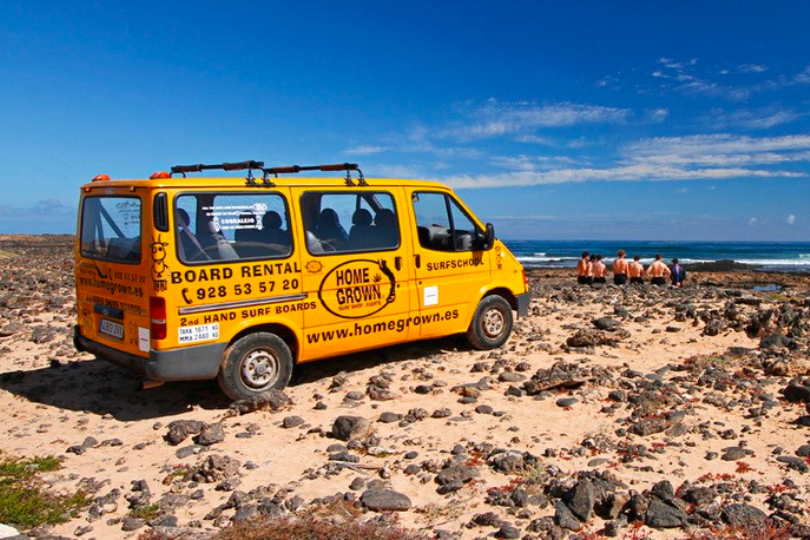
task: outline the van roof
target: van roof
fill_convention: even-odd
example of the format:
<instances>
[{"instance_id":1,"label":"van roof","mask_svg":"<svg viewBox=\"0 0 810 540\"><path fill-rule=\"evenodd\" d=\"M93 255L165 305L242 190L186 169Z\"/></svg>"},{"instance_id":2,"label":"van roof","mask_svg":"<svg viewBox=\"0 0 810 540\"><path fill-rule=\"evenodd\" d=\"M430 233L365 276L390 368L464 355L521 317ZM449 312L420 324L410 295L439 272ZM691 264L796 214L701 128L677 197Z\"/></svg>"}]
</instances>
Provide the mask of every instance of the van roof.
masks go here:
<instances>
[{"instance_id":1,"label":"van roof","mask_svg":"<svg viewBox=\"0 0 810 540\"><path fill-rule=\"evenodd\" d=\"M287 177L271 178L272 185L263 185L261 177L253 179L254 184L248 184L245 177L175 177L171 178L141 179L106 179L94 180L81 186L83 191L106 188L137 187L150 189L183 188L226 188L230 189L243 188L248 189L282 187L341 187L367 189L372 190L376 187L409 186L435 189L450 190L448 186L437 182L420 180L380 178L366 178L365 183L361 185L356 182L350 185L344 177Z\"/></svg>"},{"instance_id":2,"label":"van roof","mask_svg":"<svg viewBox=\"0 0 810 540\"><path fill-rule=\"evenodd\" d=\"M95 187L113 188L120 187L141 187L149 189L178 187L187 188L235 188L239 187L254 188L272 188L276 186L297 187L345 187L400 186L412 186L436 188L449 190L449 187L437 183L417 180L389 179L376 179L368 183L357 163L343 163L302 166L297 165L276 167L265 167L263 161L249 160L240 162L226 162L218 164L199 164L173 166L170 172L155 172L147 179L111 180L110 175L102 174L95 176L90 183L82 186L82 191L89 191ZM209 178L187 177L186 173L194 173L212 170L222 170L227 171L248 170L246 177L219 177ZM279 175L297 174L304 171L347 172L344 178L307 178L284 176ZM254 177L254 170L259 176Z\"/></svg>"}]
</instances>

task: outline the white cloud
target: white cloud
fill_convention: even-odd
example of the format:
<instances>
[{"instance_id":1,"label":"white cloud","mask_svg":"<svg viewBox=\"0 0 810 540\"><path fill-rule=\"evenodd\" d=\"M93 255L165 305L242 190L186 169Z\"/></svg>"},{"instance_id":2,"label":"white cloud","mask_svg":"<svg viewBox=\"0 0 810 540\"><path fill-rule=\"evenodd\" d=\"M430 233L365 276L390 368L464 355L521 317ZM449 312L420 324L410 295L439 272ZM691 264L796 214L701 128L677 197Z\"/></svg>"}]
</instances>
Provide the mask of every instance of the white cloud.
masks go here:
<instances>
[{"instance_id":1,"label":"white cloud","mask_svg":"<svg viewBox=\"0 0 810 540\"><path fill-rule=\"evenodd\" d=\"M810 135L800 135L760 138L727 134L715 134L678 137L668 137L645 139L626 145L621 153L633 162L726 165L755 164L772 164L791 161L807 161L810 157Z\"/></svg>"},{"instance_id":2,"label":"white cloud","mask_svg":"<svg viewBox=\"0 0 810 540\"><path fill-rule=\"evenodd\" d=\"M787 216L786 222L790 225L794 225L796 221L796 216L793 214L791 214Z\"/></svg>"},{"instance_id":3,"label":"white cloud","mask_svg":"<svg viewBox=\"0 0 810 540\"><path fill-rule=\"evenodd\" d=\"M647 111L646 115L645 115L648 120L655 123L659 123L664 121L668 118L669 114L669 110L665 108L659 108Z\"/></svg>"},{"instance_id":4,"label":"white cloud","mask_svg":"<svg viewBox=\"0 0 810 540\"><path fill-rule=\"evenodd\" d=\"M732 112L727 112L720 109L715 109L708 115L702 118L702 122L714 130L722 130L730 128L740 128L748 130L754 130L769 129L782 124L793 122L805 116L793 110L776 107L769 107L757 110L742 109Z\"/></svg>"},{"instance_id":5,"label":"white cloud","mask_svg":"<svg viewBox=\"0 0 810 540\"><path fill-rule=\"evenodd\" d=\"M347 149L343 152L350 155L370 155L383 152L389 149L383 146L365 145L362 145Z\"/></svg>"},{"instance_id":6,"label":"white cloud","mask_svg":"<svg viewBox=\"0 0 810 540\"><path fill-rule=\"evenodd\" d=\"M538 105L531 103L521 103L509 104L490 99L482 106L471 111L469 122L444 130L438 136L463 140L470 140L490 138L547 128L562 128L588 124L615 124L625 122L632 115L629 109L591 105L576 104L567 102L543 105Z\"/></svg>"},{"instance_id":7,"label":"white cloud","mask_svg":"<svg viewBox=\"0 0 810 540\"><path fill-rule=\"evenodd\" d=\"M737 70L741 73L762 73L768 70L767 66L759 64L745 64L738 66Z\"/></svg>"},{"instance_id":8,"label":"white cloud","mask_svg":"<svg viewBox=\"0 0 810 540\"><path fill-rule=\"evenodd\" d=\"M753 77L761 76L769 70L768 66L754 63L743 64L732 68L723 69L718 72L698 71L696 59L680 62L667 58L661 58L658 62L659 67L652 72L652 77L657 80L657 90L672 90L688 95L714 97L734 101L741 101L747 99L754 93L773 91L793 86L810 84L810 65L793 76L781 75L755 83L750 83ZM733 80L744 80L746 84L734 85L728 83L732 75L739 76ZM712 79L718 74L724 77L722 83ZM642 88L641 92L647 91Z\"/></svg>"},{"instance_id":9,"label":"white cloud","mask_svg":"<svg viewBox=\"0 0 810 540\"><path fill-rule=\"evenodd\" d=\"M666 165L648 164L636 164L607 168L573 168L544 171L519 171L496 174L464 175L452 175L442 180L455 188L480 188L578 183L589 181L619 181L623 182L693 180L716 180L740 178L786 178L803 177L805 174L782 171L774 171L740 168L711 168L691 169Z\"/></svg>"},{"instance_id":10,"label":"white cloud","mask_svg":"<svg viewBox=\"0 0 810 540\"><path fill-rule=\"evenodd\" d=\"M748 224L751 226L756 226L758 221L756 217L753 217L749 219Z\"/></svg>"}]
</instances>

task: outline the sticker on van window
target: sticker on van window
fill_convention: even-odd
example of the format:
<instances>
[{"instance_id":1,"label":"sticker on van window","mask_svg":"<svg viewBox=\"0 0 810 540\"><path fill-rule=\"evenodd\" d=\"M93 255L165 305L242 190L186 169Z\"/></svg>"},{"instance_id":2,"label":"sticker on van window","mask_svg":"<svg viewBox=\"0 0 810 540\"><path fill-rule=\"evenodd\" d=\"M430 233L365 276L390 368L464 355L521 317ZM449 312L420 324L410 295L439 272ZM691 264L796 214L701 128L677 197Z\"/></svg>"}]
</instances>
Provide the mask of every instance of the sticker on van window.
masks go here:
<instances>
[{"instance_id":1,"label":"sticker on van window","mask_svg":"<svg viewBox=\"0 0 810 540\"><path fill-rule=\"evenodd\" d=\"M384 260L357 259L338 265L325 275L319 287L318 296L321 303L327 311L341 318L356 319L370 316L379 312L395 300L396 279L393 273L388 267Z\"/></svg>"},{"instance_id":2,"label":"sticker on van window","mask_svg":"<svg viewBox=\"0 0 810 540\"><path fill-rule=\"evenodd\" d=\"M207 324L182 327L178 328L178 343L183 344L218 339L219 337L219 323L213 323L211 324Z\"/></svg>"}]
</instances>

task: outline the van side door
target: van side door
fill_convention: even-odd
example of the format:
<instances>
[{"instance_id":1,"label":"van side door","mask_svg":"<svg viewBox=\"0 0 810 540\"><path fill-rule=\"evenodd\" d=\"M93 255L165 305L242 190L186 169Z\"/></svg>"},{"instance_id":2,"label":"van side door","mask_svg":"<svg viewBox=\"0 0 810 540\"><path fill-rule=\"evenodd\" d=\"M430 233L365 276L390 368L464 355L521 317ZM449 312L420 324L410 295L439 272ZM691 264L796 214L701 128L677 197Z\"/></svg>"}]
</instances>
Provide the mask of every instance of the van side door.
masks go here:
<instances>
[{"instance_id":1,"label":"van side door","mask_svg":"<svg viewBox=\"0 0 810 540\"><path fill-rule=\"evenodd\" d=\"M408 189L413 215L414 260L418 303L420 337L440 336L466 331L478 300L491 282L489 258L484 250L484 229L449 191L439 191Z\"/></svg>"},{"instance_id":2,"label":"van side door","mask_svg":"<svg viewBox=\"0 0 810 540\"><path fill-rule=\"evenodd\" d=\"M410 331L408 320L412 279L412 270L406 263L412 255L407 235L408 211L403 202L403 191L401 187L377 188L372 186L356 188L303 188L297 190L302 220L298 232L302 247L303 284L305 293L316 302L316 309L306 311L302 359L306 361L406 341Z\"/></svg>"}]
</instances>

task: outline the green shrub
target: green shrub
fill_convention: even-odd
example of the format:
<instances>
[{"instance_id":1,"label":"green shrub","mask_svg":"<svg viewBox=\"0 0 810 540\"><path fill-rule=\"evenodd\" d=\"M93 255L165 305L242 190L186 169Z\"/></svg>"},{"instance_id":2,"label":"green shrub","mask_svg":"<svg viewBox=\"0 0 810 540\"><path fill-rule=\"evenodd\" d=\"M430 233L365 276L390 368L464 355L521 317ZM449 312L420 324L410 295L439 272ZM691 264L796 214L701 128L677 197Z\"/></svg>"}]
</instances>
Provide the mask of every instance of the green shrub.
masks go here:
<instances>
[{"instance_id":1,"label":"green shrub","mask_svg":"<svg viewBox=\"0 0 810 540\"><path fill-rule=\"evenodd\" d=\"M0 461L0 523L4 523L25 529L29 529L42 524L56 524L69 520L75 512L88 504L87 495L80 491L72 494L55 494L47 491L47 485L39 478L39 473L62 469L60 459L50 456L27 459L3 457Z\"/></svg>"}]
</instances>

